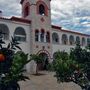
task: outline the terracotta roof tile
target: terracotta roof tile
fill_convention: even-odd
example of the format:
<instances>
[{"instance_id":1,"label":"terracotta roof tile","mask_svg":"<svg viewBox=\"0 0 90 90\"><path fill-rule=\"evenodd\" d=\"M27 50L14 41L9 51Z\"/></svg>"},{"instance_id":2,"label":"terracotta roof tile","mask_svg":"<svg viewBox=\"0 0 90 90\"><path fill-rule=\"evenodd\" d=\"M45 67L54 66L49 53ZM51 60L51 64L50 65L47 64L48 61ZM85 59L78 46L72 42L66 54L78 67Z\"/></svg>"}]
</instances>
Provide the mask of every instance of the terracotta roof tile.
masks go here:
<instances>
[{"instance_id":1,"label":"terracotta roof tile","mask_svg":"<svg viewBox=\"0 0 90 90\"><path fill-rule=\"evenodd\" d=\"M7 20L15 21L18 22L29 23L30 25L31 21L23 18L15 17L14 16L10 18L0 17L0 19Z\"/></svg>"},{"instance_id":2,"label":"terracotta roof tile","mask_svg":"<svg viewBox=\"0 0 90 90\"><path fill-rule=\"evenodd\" d=\"M14 16L10 18L10 20L19 22L28 23L30 24L32 22L30 20L22 18L14 17Z\"/></svg>"}]
</instances>

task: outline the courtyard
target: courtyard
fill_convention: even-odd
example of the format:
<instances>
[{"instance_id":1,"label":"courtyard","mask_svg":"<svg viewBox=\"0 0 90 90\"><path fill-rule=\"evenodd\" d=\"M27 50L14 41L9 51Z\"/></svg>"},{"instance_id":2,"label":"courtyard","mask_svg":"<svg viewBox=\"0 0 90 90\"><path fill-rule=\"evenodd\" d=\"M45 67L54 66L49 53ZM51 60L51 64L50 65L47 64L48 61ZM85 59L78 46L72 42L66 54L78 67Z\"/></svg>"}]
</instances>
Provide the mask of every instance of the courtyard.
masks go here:
<instances>
[{"instance_id":1,"label":"courtyard","mask_svg":"<svg viewBox=\"0 0 90 90\"><path fill-rule=\"evenodd\" d=\"M57 83L57 81L55 77L54 76L54 72L43 71L39 72L41 74L39 75L33 75L27 74L30 78L31 79L24 82L23 81L21 82L20 83L21 90L81 90L81 88L77 85L72 82L68 83L63 83L65 84L60 83L62 84Z\"/></svg>"}]
</instances>

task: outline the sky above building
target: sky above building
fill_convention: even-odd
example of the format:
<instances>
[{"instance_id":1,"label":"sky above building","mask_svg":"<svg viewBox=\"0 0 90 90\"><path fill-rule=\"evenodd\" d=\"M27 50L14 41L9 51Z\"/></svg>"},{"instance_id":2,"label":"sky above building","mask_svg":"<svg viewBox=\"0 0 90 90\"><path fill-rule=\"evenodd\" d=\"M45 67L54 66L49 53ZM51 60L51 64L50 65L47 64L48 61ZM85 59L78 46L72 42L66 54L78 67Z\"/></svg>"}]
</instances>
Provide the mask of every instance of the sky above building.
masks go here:
<instances>
[{"instance_id":1,"label":"sky above building","mask_svg":"<svg viewBox=\"0 0 90 90\"><path fill-rule=\"evenodd\" d=\"M52 0L51 3L51 14L52 24L59 26L66 30L78 31L79 32L83 33L90 34L90 0ZM3 16L8 17L15 16L19 16L19 17L21 16L21 12L22 8L21 10L20 0L0 0L0 10L2 10L3 14Z\"/></svg>"}]
</instances>

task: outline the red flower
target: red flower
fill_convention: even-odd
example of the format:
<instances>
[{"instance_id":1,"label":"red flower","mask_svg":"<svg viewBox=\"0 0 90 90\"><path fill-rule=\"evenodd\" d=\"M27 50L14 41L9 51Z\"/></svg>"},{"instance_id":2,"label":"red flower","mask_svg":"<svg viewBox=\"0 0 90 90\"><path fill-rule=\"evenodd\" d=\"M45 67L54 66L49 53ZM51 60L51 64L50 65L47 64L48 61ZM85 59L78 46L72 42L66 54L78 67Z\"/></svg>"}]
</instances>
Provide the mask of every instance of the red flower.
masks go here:
<instances>
[{"instance_id":1,"label":"red flower","mask_svg":"<svg viewBox=\"0 0 90 90\"><path fill-rule=\"evenodd\" d=\"M4 61L5 60L5 56L2 54L0 54L0 62Z\"/></svg>"}]
</instances>

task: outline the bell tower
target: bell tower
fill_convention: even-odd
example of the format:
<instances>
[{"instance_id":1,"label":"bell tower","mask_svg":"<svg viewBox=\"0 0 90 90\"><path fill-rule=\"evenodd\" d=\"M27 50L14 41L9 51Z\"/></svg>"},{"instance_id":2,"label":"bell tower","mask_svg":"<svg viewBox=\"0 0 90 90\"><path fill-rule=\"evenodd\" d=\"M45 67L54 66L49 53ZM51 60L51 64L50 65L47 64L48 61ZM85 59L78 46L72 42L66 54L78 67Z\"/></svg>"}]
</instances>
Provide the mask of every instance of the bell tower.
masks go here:
<instances>
[{"instance_id":1,"label":"bell tower","mask_svg":"<svg viewBox=\"0 0 90 90\"><path fill-rule=\"evenodd\" d=\"M31 20L31 26L30 30L31 32L31 36L30 41L31 39L31 45L30 43L31 47L31 52L34 53L42 53L40 52L41 50L44 54L44 52L49 54L49 56L51 56L52 48L51 32L51 12L50 1L52 0L21 0L22 10L22 18L29 19L27 20Z\"/></svg>"}]
</instances>

